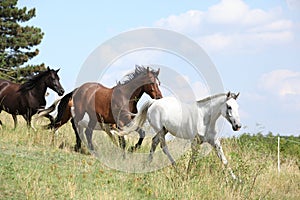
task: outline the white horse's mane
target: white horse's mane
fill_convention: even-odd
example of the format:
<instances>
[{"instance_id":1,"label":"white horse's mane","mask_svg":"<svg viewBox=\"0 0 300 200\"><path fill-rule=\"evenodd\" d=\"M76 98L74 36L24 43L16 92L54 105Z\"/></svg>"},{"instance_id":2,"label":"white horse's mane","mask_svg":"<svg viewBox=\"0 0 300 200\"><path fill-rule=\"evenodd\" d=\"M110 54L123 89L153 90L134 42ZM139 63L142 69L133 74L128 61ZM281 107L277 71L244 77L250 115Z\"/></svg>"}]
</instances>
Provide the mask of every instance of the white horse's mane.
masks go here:
<instances>
[{"instance_id":1,"label":"white horse's mane","mask_svg":"<svg viewBox=\"0 0 300 200\"><path fill-rule=\"evenodd\" d=\"M225 93L220 93L222 94L218 94L211 96L205 98L197 101L198 104L205 103L210 101L216 98L226 95Z\"/></svg>"}]
</instances>

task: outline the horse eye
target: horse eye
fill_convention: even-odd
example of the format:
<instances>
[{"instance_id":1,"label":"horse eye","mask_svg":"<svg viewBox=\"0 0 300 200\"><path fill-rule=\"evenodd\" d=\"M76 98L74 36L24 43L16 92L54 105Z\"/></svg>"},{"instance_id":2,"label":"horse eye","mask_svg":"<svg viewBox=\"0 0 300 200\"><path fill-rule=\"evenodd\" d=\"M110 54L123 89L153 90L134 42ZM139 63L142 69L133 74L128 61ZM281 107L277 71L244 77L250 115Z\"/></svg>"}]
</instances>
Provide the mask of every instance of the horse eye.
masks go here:
<instances>
[{"instance_id":1,"label":"horse eye","mask_svg":"<svg viewBox=\"0 0 300 200\"><path fill-rule=\"evenodd\" d=\"M231 106L227 105L227 109L231 110L233 108Z\"/></svg>"}]
</instances>

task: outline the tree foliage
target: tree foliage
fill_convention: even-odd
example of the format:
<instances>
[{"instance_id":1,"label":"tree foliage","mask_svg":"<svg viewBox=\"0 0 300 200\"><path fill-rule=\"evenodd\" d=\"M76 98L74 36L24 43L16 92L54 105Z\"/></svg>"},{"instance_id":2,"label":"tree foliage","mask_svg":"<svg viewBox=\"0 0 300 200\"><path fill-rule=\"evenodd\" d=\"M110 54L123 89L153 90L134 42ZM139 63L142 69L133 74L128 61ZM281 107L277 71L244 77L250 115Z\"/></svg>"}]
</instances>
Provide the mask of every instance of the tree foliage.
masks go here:
<instances>
[{"instance_id":1,"label":"tree foliage","mask_svg":"<svg viewBox=\"0 0 300 200\"><path fill-rule=\"evenodd\" d=\"M20 8L17 7L17 0L1 0L0 3L0 78L11 79L9 80L20 81L24 77L28 76L35 72L45 68L43 64L35 66L36 65L25 66L27 67L21 67L22 65L37 55L38 55L39 51L35 46L41 43L44 34L41 29L36 27L25 25L24 24L31 19L35 17L36 13L34 8L29 10L28 11L26 7Z\"/></svg>"}]
</instances>

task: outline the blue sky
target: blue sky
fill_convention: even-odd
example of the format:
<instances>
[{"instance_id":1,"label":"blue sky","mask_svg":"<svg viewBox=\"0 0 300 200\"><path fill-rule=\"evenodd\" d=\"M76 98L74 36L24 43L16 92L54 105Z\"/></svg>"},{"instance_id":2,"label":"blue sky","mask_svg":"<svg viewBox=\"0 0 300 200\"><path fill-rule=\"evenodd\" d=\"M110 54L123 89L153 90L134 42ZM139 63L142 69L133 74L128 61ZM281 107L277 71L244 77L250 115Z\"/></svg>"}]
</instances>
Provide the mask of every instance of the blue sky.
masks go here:
<instances>
[{"instance_id":1,"label":"blue sky","mask_svg":"<svg viewBox=\"0 0 300 200\"><path fill-rule=\"evenodd\" d=\"M74 87L77 76L83 64L93 50L107 40L123 32L143 27L157 27L176 31L197 42L204 50L215 65L222 79L225 91L231 90L241 92L239 101L241 120L246 127L243 131L254 133L261 130L266 132L270 131L284 135L300 135L300 61L299 57L300 47L300 4L298 0L222 0L200 1L141 1L99 1L95 0L85 1L57 1L19 0L19 7L37 8L37 16L28 23L41 28L45 34L43 41L39 46L40 54L30 62L35 63L44 63L54 68L61 68L60 73L62 83L67 91L71 91ZM104 78L101 82L110 86L122 77L128 70L133 68L133 63L150 62L160 57L161 64L178 66L174 68L192 85L197 98L205 97L206 92L203 88L203 81L184 69L184 65L180 60L161 55L157 56L154 52L145 51L132 54L115 63L115 65L126 65L120 73L108 72L113 73L113 78L106 77L108 81ZM163 62L163 58L173 62Z\"/></svg>"}]
</instances>

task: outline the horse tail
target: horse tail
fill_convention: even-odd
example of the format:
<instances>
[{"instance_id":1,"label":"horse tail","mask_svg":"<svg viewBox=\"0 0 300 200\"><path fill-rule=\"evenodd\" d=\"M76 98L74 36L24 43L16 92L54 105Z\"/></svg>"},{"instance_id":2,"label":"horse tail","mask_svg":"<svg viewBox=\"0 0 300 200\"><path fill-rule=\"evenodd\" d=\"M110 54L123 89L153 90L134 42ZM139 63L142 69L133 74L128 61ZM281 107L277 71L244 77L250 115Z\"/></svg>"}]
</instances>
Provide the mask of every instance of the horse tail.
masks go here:
<instances>
[{"instance_id":1,"label":"horse tail","mask_svg":"<svg viewBox=\"0 0 300 200\"><path fill-rule=\"evenodd\" d=\"M76 90L77 88L71 92L67 94L62 98L58 100L57 100L49 107L45 109L40 110L38 116L40 117L45 116L50 113L54 111L56 107L57 106L57 114L53 122L47 125L44 126L48 129L56 128L55 127L55 125L60 123L67 106L69 101L72 99L73 94ZM58 107L57 105L58 104Z\"/></svg>"},{"instance_id":2,"label":"horse tail","mask_svg":"<svg viewBox=\"0 0 300 200\"><path fill-rule=\"evenodd\" d=\"M136 114L134 118L128 126L123 127L123 131L120 132L119 135L122 136L129 134L131 132L136 130L144 124L146 120L147 116L148 108L149 110L150 106L154 103L154 100L149 100L143 105L140 111Z\"/></svg>"},{"instance_id":3,"label":"horse tail","mask_svg":"<svg viewBox=\"0 0 300 200\"><path fill-rule=\"evenodd\" d=\"M61 100L59 104L58 103L57 115L54 121L54 124L53 125L60 123L65 112L69 102L73 97L74 92L78 89L77 88L75 89L69 93L64 96Z\"/></svg>"},{"instance_id":4,"label":"horse tail","mask_svg":"<svg viewBox=\"0 0 300 200\"><path fill-rule=\"evenodd\" d=\"M55 100L53 104L47 108L43 109L38 109L37 115L38 113L38 118L43 117L49 114L54 111L57 105L61 100L62 99L59 99Z\"/></svg>"}]
</instances>

